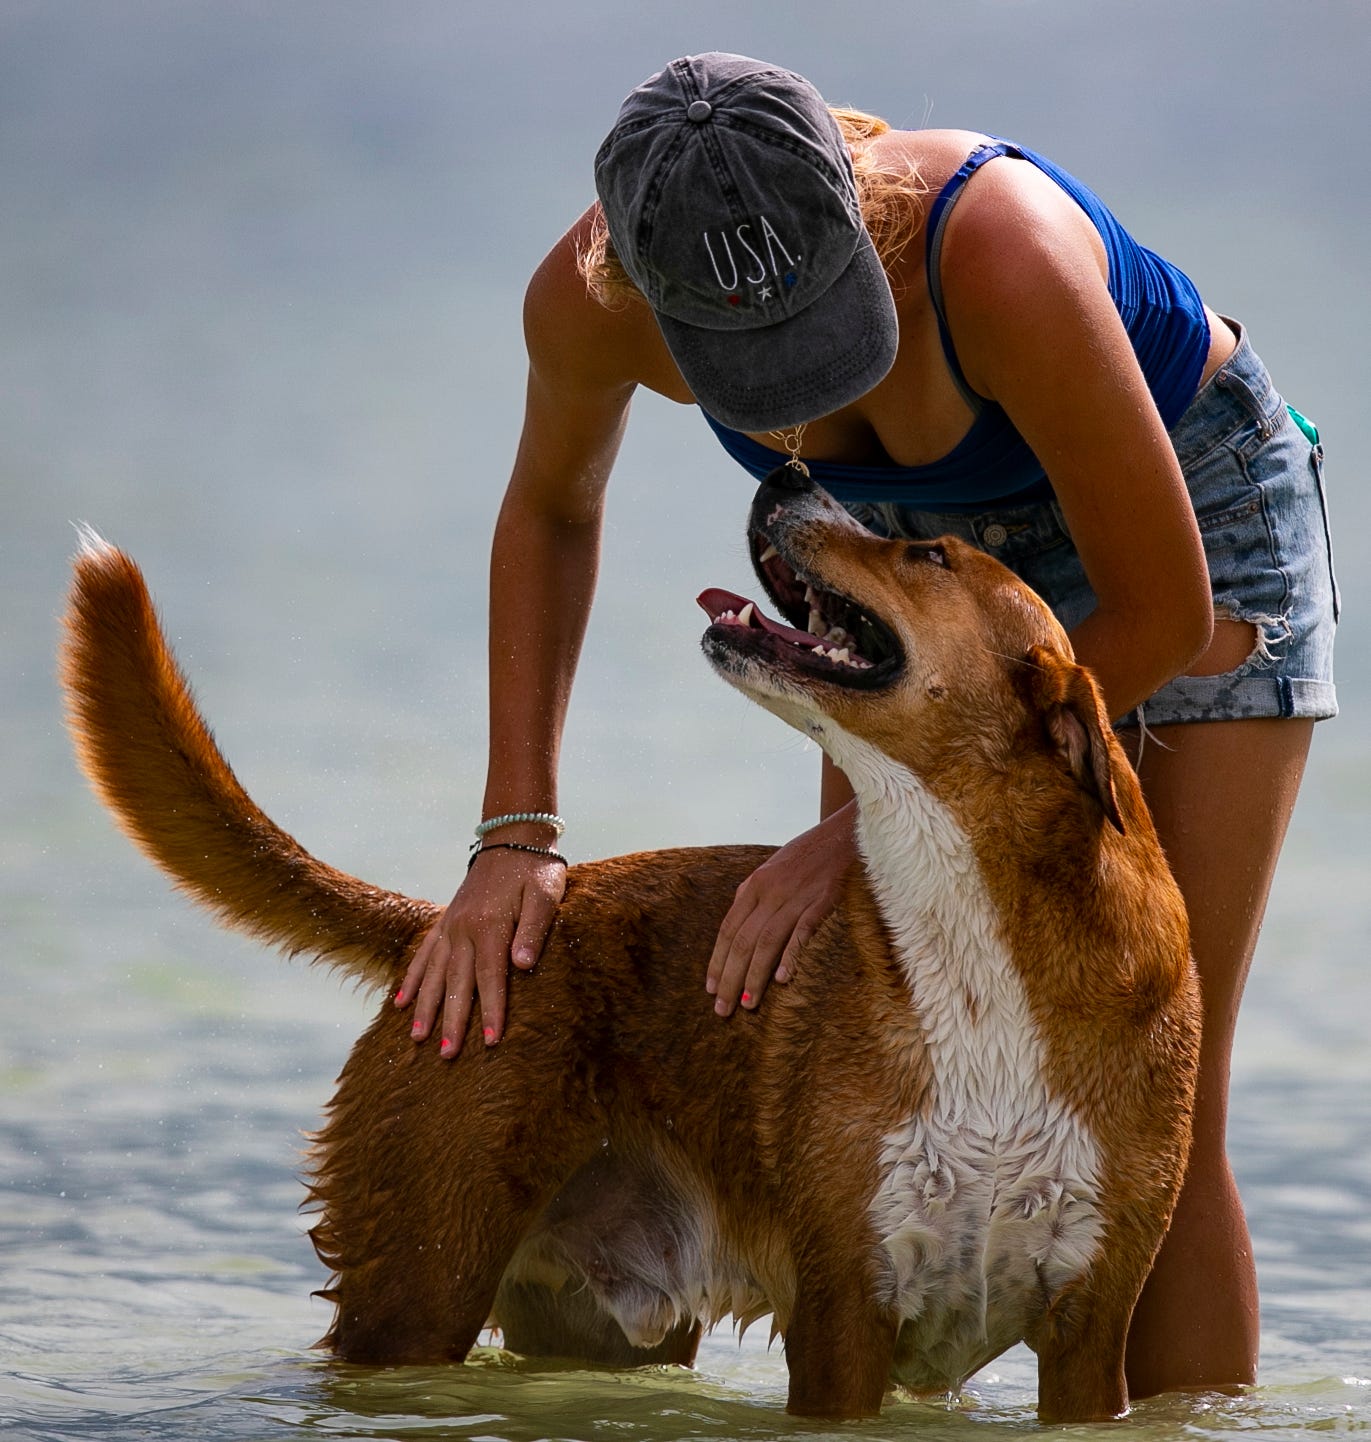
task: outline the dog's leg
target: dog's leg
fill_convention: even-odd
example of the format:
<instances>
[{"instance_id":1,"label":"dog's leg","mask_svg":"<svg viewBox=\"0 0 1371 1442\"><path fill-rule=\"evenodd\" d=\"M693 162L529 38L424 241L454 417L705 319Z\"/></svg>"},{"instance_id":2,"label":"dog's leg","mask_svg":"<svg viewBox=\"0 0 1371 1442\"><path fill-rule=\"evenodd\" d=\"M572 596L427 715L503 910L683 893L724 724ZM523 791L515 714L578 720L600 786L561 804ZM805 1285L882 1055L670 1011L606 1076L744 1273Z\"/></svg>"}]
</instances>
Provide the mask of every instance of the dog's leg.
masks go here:
<instances>
[{"instance_id":1,"label":"dog's leg","mask_svg":"<svg viewBox=\"0 0 1371 1442\"><path fill-rule=\"evenodd\" d=\"M873 1301L873 1284L860 1264L844 1266L829 1254L821 1276L801 1277L785 1334L785 1348L790 1378L787 1410L796 1415L853 1418L878 1416L889 1382L898 1326L896 1316Z\"/></svg>"},{"instance_id":2,"label":"dog's leg","mask_svg":"<svg viewBox=\"0 0 1371 1442\"><path fill-rule=\"evenodd\" d=\"M1052 1296L1040 1323L1027 1340L1038 1355L1040 1421L1051 1423L1107 1420L1125 1415L1129 1404L1125 1367L1126 1340L1134 1308L1150 1269L1158 1246L1151 1218L1169 1209L1174 1199L1174 1181L1168 1194L1147 1199L1136 1208L1115 1207L1106 1219L1107 1244L1088 1273Z\"/></svg>"},{"instance_id":3,"label":"dog's leg","mask_svg":"<svg viewBox=\"0 0 1371 1442\"><path fill-rule=\"evenodd\" d=\"M324 1216L312 1235L321 1258L337 1275L328 1295L339 1311L325 1344L346 1360L379 1365L461 1361L488 1323L499 1284L519 1245L556 1192L597 1147L603 1123L572 1080L565 1089L514 1085L531 1062L517 1030L504 1046L489 1054L472 1036L456 1062L441 1062L435 1050L415 1048L394 1008L385 1008L349 1061L317 1145L312 1192ZM546 1069L572 1070L564 1056L550 1056Z\"/></svg>"},{"instance_id":4,"label":"dog's leg","mask_svg":"<svg viewBox=\"0 0 1371 1442\"><path fill-rule=\"evenodd\" d=\"M472 1165L467 1175L481 1171L477 1207L465 1206L452 1197L451 1221L443 1226L438 1207L419 1217L397 1199L392 1199L384 1218L386 1237L374 1236L362 1264L344 1269L329 1295L338 1307L335 1323L327 1342L342 1360L375 1365L412 1365L462 1361L487 1325L501 1278L524 1231L547 1197Z\"/></svg>"},{"instance_id":5,"label":"dog's leg","mask_svg":"<svg viewBox=\"0 0 1371 1442\"><path fill-rule=\"evenodd\" d=\"M1100 1293L1086 1290L1092 1286L1089 1277L1060 1294L1050 1306L1038 1342L1038 1417L1042 1423L1105 1421L1123 1416L1129 1407L1123 1360L1135 1289L1128 1296L1105 1284Z\"/></svg>"}]
</instances>

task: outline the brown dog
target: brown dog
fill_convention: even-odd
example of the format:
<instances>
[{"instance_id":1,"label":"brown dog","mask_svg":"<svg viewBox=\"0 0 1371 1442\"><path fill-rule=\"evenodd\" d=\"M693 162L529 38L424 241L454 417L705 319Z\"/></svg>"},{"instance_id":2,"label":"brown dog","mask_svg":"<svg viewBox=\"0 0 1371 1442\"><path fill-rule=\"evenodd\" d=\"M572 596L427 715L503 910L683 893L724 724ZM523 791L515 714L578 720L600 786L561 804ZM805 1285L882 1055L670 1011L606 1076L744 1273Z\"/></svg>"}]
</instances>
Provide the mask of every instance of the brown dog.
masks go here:
<instances>
[{"instance_id":1,"label":"brown dog","mask_svg":"<svg viewBox=\"0 0 1371 1442\"><path fill-rule=\"evenodd\" d=\"M703 1324L772 1314L786 1346L792 1412L849 1416L876 1414L891 1380L921 1391L947 1391L1021 1338L1039 1354L1041 1418L1105 1418L1125 1411L1124 1345L1131 1312L1169 1218L1186 1160L1199 1016L1184 913L1131 770L1105 721L1095 687L1045 606L995 561L953 541L911 544L874 538L792 470L764 482L751 515L758 570L792 630L724 592L707 592L706 655L730 682L820 742L856 788L862 858L788 986L771 990L762 1009L721 1023L702 984L714 937L737 885L768 853L760 848L660 851L575 866L538 969L513 976L507 1036L497 1049L470 1042L452 1064L410 1040L407 1018L387 1002L351 1053L313 1155L314 1245L335 1274L336 1317L325 1343L351 1361L398 1364L462 1359L486 1324L500 1325L512 1350L613 1364L691 1360ZM77 560L63 671L81 762L124 828L179 885L229 924L393 990L437 908L365 885L318 862L255 807L220 756L166 645L139 572L127 557L92 537Z\"/></svg>"}]
</instances>

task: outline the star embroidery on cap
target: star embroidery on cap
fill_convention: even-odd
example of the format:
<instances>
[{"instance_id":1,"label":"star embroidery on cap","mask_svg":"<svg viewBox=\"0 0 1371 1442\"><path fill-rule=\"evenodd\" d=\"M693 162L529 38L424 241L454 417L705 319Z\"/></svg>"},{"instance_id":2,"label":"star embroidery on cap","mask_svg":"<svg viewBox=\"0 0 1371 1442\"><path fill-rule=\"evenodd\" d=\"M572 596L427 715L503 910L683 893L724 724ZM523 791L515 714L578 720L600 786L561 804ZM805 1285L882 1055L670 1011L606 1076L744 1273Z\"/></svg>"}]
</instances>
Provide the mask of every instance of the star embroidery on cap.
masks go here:
<instances>
[{"instance_id":1,"label":"star embroidery on cap","mask_svg":"<svg viewBox=\"0 0 1371 1442\"><path fill-rule=\"evenodd\" d=\"M760 301L766 301L772 298L773 292L770 285L763 285L757 294Z\"/></svg>"}]
</instances>

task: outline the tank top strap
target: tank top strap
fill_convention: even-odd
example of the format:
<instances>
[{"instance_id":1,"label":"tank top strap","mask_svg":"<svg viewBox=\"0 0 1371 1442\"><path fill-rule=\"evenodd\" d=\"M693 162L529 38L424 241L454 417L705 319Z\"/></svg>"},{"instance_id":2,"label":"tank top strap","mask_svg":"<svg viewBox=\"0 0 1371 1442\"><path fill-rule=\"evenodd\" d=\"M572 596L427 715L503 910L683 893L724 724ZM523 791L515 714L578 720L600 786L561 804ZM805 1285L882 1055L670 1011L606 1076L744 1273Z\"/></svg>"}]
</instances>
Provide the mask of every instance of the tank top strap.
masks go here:
<instances>
[{"instance_id":1,"label":"tank top strap","mask_svg":"<svg viewBox=\"0 0 1371 1442\"><path fill-rule=\"evenodd\" d=\"M935 313L942 350L951 375L959 391L974 413L979 413L986 401L971 389L961 368L947 323L940 268L945 227L955 204L970 177L987 161L1006 154L1018 154L1018 148L1006 141L990 140L976 146L957 171L940 190L930 210L926 227L926 271L930 297Z\"/></svg>"}]
</instances>

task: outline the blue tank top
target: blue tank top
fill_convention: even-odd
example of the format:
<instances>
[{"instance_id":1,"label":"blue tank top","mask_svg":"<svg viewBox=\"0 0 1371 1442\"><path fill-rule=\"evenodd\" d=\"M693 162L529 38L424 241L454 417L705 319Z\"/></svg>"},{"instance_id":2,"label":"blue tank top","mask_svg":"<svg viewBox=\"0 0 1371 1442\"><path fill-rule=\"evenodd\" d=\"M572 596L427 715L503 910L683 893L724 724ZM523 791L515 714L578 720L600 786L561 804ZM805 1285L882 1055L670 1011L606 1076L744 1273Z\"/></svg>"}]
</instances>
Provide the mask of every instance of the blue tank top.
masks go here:
<instances>
[{"instance_id":1,"label":"blue tank top","mask_svg":"<svg viewBox=\"0 0 1371 1442\"><path fill-rule=\"evenodd\" d=\"M813 478L840 501L904 503L948 512L978 510L1003 500L1028 501L1050 493L1045 471L1001 407L971 391L957 359L946 320L940 277L940 253L948 218L969 177L986 162L1002 154L1027 160L1050 177L1083 208L1100 234L1108 258L1108 286L1163 422L1170 429L1195 396L1208 352L1210 336L1206 313L1195 286L1179 269L1137 243L1091 191L1048 159L1020 146L998 139L976 147L935 198L926 222L925 244L928 281L946 362L974 417L969 431L952 451L933 463L920 466L854 464L805 459ZM728 453L759 479L787 459L785 455L705 416Z\"/></svg>"}]
</instances>

